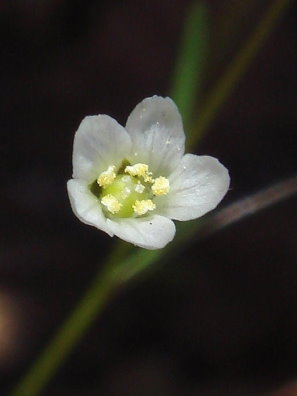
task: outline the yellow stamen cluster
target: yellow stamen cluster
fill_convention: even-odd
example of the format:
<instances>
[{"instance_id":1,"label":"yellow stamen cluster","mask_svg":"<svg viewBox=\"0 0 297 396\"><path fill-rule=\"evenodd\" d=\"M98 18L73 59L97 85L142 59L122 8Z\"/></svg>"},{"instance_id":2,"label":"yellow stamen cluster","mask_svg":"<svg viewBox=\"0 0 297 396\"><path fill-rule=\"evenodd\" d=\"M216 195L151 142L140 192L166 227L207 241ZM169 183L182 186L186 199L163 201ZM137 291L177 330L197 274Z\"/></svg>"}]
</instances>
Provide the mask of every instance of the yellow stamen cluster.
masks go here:
<instances>
[{"instance_id":1,"label":"yellow stamen cluster","mask_svg":"<svg viewBox=\"0 0 297 396\"><path fill-rule=\"evenodd\" d=\"M149 200L136 200L133 206L132 207L135 213L139 216L144 215L149 211L155 210L156 206L152 201L153 200L147 199Z\"/></svg>"},{"instance_id":2,"label":"yellow stamen cluster","mask_svg":"<svg viewBox=\"0 0 297 396\"><path fill-rule=\"evenodd\" d=\"M115 214L119 212L122 206L122 205L113 195L109 194L108 194L101 199L101 202L108 210L110 212L113 214Z\"/></svg>"},{"instance_id":3,"label":"yellow stamen cluster","mask_svg":"<svg viewBox=\"0 0 297 396\"><path fill-rule=\"evenodd\" d=\"M149 172L149 168L148 165L140 163L138 163L132 166L126 166L125 171L125 173L127 173L135 177L142 177L145 182L152 182L152 180L153 180L151 176L152 174L153 173Z\"/></svg>"},{"instance_id":4,"label":"yellow stamen cluster","mask_svg":"<svg viewBox=\"0 0 297 396\"><path fill-rule=\"evenodd\" d=\"M117 168L114 166L109 166L108 169L100 174L97 180L97 182L99 186L104 188L112 184L116 176L115 169Z\"/></svg>"},{"instance_id":5,"label":"yellow stamen cluster","mask_svg":"<svg viewBox=\"0 0 297 396\"><path fill-rule=\"evenodd\" d=\"M152 187L151 187L153 194L157 196L164 195L168 194L170 188L169 181L168 179L162 176L160 176L154 180Z\"/></svg>"},{"instance_id":6,"label":"yellow stamen cluster","mask_svg":"<svg viewBox=\"0 0 297 396\"><path fill-rule=\"evenodd\" d=\"M138 163L137 164L125 166L119 174L114 165L110 165L107 170L101 173L97 180L98 185L102 188L99 198L106 211L121 218L147 215L148 212L156 209L156 205L153 201L154 196L160 196L168 194L170 187L169 180L161 175L154 180L147 164Z\"/></svg>"}]
</instances>

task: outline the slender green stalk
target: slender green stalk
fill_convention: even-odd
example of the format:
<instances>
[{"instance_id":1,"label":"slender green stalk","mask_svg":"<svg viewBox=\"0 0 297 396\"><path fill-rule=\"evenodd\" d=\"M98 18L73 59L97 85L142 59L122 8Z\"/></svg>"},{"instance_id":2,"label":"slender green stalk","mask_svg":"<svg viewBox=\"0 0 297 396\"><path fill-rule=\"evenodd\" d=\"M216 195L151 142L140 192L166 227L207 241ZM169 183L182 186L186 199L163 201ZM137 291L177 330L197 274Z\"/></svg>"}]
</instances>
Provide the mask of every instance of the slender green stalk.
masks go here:
<instances>
[{"instance_id":1,"label":"slender green stalk","mask_svg":"<svg viewBox=\"0 0 297 396\"><path fill-rule=\"evenodd\" d=\"M237 83L246 71L250 64L257 54L282 15L285 9L289 4L291 0L275 0L272 4L256 28L248 39L246 43L241 49L214 88L207 97L204 104L200 110L197 120L193 122L193 127L190 134L190 138L187 143L190 147L194 146L209 126L214 120L218 113L222 105L228 98L234 89Z\"/></svg>"},{"instance_id":2,"label":"slender green stalk","mask_svg":"<svg viewBox=\"0 0 297 396\"><path fill-rule=\"evenodd\" d=\"M73 348L79 341L83 335L97 317L104 309L108 300L117 287L121 282L120 271L115 269L115 264L122 261L131 245L122 241L118 241L116 248L112 253L105 264L103 270L100 270L82 299L68 318L62 325L56 334L31 367L26 375L21 380L18 385L10 395L17 396L31 396L38 395L58 369L62 364Z\"/></svg>"},{"instance_id":3,"label":"slender green stalk","mask_svg":"<svg viewBox=\"0 0 297 396\"><path fill-rule=\"evenodd\" d=\"M28 372L20 381L12 392L10 396L35 396L41 392L93 322L104 309L111 296L122 283L132 278L158 260L161 256L171 251L170 247L157 251L147 251L136 248L135 253L124 259L129 248L128 244L118 243L116 248L90 286L85 295L54 337L31 367ZM226 99L232 88L259 49L258 39L262 43L274 25L284 7L288 4L290 0L277 0L273 5L247 44L236 59L235 64L231 66L226 76L211 95L201 115L202 119L198 125L198 132L203 131L215 115L222 101ZM191 107L194 95L192 90L191 94L180 95L179 101ZM193 231L195 227L185 227L188 231L180 234L176 239L177 243L182 243ZM192 144L197 140L197 136L192 140ZM193 226L193 222L189 223Z\"/></svg>"},{"instance_id":4,"label":"slender green stalk","mask_svg":"<svg viewBox=\"0 0 297 396\"><path fill-rule=\"evenodd\" d=\"M183 33L181 39L181 43L173 76L172 87L170 95L177 105L182 115L184 124L187 126L190 120L200 89L202 80L202 76L206 61L206 57L208 37L208 14L206 5L200 2L194 2L188 11Z\"/></svg>"}]
</instances>

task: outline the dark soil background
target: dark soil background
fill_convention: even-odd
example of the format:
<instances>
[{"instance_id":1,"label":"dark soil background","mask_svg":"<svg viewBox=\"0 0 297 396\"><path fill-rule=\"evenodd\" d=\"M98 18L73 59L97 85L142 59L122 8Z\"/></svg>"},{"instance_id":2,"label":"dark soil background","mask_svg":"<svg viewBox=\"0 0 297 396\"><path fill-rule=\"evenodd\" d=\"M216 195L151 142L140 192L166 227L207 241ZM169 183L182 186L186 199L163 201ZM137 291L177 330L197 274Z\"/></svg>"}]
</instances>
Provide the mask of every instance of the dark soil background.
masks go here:
<instances>
[{"instance_id":1,"label":"dark soil background","mask_svg":"<svg viewBox=\"0 0 297 396\"><path fill-rule=\"evenodd\" d=\"M6 394L77 301L111 249L114 241L103 233L80 223L70 210L65 183L72 174L71 156L74 133L84 115L107 113L123 123L136 104L146 96L168 94L182 26L189 1L82 1L78 0L16 1L2 0L0 5L1 75L0 105L1 119L1 171L0 335L0 394ZM296 197L280 203L189 247L148 277L119 292L48 387L45 395L165 396L286 395L297 394L297 390L276 391L297 377L297 316ZM230 170L232 187L222 206L296 173L297 123L296 75L297 65L296 36L296 4L293 4L275 30L194 152L218 157ZM202 99L225 69L271 1L208 1L211 20L209 58Z\"/></svg>"}]
</instances>

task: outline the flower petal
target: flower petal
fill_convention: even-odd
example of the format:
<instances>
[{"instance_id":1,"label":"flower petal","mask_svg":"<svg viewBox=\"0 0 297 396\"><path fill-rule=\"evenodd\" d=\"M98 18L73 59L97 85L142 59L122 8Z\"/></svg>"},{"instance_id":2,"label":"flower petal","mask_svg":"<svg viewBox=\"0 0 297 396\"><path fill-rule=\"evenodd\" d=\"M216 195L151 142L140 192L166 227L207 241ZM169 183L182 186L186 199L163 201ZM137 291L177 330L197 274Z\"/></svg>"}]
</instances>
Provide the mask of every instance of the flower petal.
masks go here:
<instances>
[{"instance_id":1,"label":"flower petal","mask_svg":"<svg viewBox=\"0 0 297 396\"><path fill-rule=\"evenodd\" d=\"M152 216L141 218L130 218L111 220L107 219L107 225L112 232L120 238L135 245L148 249L153 250L162 248L174 238L175 232L175 225L171 220L165 217L157 215L152 215Z\"/></svg>"},{"instance_id":2,"label":"flower petal","mask_svg":"<svg viewBox=\"0 0 297 396\"><path fill-rule=\"evenodd\" d=\"M170 182L170 191L168 195L163 197L156 197L155 202L157 206L159 214L166 216L172 219L184 221L200 217L209 211L215 208L225 195L229 187L230 179L227 169L215 158L208 156L199 156L191 154L186 154L179 165L169 178Z\"/></svg>"},{"instance_id":3,"label":"flower petal","mask_svg":"<svg viewBox=\"0 0 297 396\"><path fill-rule=\"evenodd\" d=\"M157 176L161 175L166 176L172 172L180 161L184 153L184 144L185 138L181 116L174 102L169 97L165 98L155 96L145 99L137 105L128 118L126 128L131 137L133 144L133 151L130 160L133 163L144 163L149 165L152 172Z\"/></svg>"},{"instance_id":4,"label":"flower petal","mask_svg":"<svg viewBox=\"0 0 297 396\"><path fill-rule=\"evenodd\" d=\"M83 119L75 135L73 151L73 178L83 179L89 182L94 181L102 171L106 170L109 165L120 165L121 161L129 155L131 147L131 141L130 137L124 128L120 125L112 118L106 115L99 115L95 116L88 116Z\"/></svg>"},{"instance_id":5,"label":"flower petal","mask_svg":"<svg viewBox=\"0 0 297 396\"><path fill-rule=\"evenodd\" d=\"M84 223L95 227L105 232L111 236L113 236L113 232L109 228L107 224L106 219L102 211L101 205L99 201L90 191L86 182L82 180L76 180L72 179L67 182L67 187L70 201L72 209L75 215Z\"/></svg>"}]
</instances>

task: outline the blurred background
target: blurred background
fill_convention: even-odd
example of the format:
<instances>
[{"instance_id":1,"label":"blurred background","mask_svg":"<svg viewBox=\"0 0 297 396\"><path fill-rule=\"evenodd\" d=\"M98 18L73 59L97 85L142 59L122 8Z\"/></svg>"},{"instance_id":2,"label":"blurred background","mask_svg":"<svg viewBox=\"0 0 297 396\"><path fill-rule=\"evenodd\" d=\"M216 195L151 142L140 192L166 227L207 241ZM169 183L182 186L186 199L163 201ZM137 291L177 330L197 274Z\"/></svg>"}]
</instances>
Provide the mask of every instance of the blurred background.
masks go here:
<instances>
[{"instance_id":1,"label":"blurred background","mask_svg":"<svg viewBox=\"0 0 297 396\"><path fill-rule=\"evenodd\" d=\"M1 195L2 206L0 268L0 394L6 394L79 299L113 245L114 240L103 233L80 223L71 211L66 190L66 182L72 174L71 156L74 133L84 115L106 113L124 124L129 113L140 100L153 94L168 95L184 22L190 2L185 0L116 1L48 0L2 1L0 5L1 75L0 105L2 137L0 149L2 162ZM219 395L297 395L294 383L297 373L297 292L296 197L292 197L200 241L194 240L172 260L163 264L150 275L122 290L116 295L45 391L44 395L166 396ZM221 205L225 205L267 186L291 176L296 172L297 122L296 76L297 62L296 39L296 4L292 4L193 152L215 156L231 171L231 190ZM200 101L195 112L196 119L203 101L261 18L272 1L205 0L209 13L210 26L206 65Z\"/></svg>"}]
</instances>

